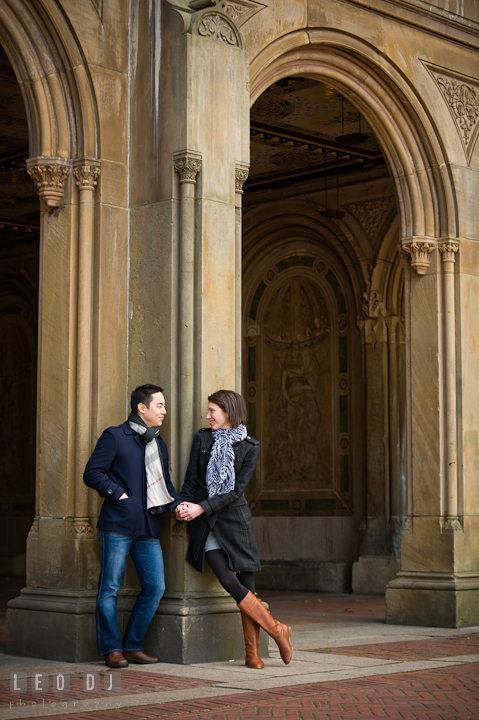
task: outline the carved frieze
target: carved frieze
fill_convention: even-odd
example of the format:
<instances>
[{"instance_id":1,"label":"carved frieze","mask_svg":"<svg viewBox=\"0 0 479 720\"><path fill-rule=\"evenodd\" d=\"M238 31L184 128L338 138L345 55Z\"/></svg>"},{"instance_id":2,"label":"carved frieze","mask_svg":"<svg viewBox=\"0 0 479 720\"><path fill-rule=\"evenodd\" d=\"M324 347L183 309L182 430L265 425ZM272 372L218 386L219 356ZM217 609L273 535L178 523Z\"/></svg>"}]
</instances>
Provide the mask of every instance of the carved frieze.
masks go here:
<instances>
[{"instance_id":1,"label":"carved frieze","mask_svg":"<svg viewBox=\"0 0 479 720\"><path fill-rule=\"evenodd\" d=\"M402 247L403 251L410 255L411 261L411 265L416 271L418 275L424 275L427 271L430 265L430 255L436 248L436 244L434 241L424 238L419 238L413 237L402 241Z\"/></svg>"},{"instance_id":2,"label":"carved frieze","mask_svg":"<svg viewBox=\"0 0 479 720\"><path fill-rule=\"evenodd\" d=\"M468 162L471 157L479 128L479 82L465 76L438 68L425 65L433 78L443 97L454 120L462 142Z\"/></svg>"},{"instance_id":3,"label":"carved frieze","mask_svg":"<svg viewBox=\"0 0 479 720\"><path fill-rule=\"evenodd\" d=\"M97 164L85 163L77 165L74 169L74 175L76 179L76 184L79 189L85 189L94 190L97 184L97 180L100 174L100 169Z\"/></svg>"},{"instance_id":4,"label":"carved frieze","mask_svg":"<svg viewBox=\"0 0 479 720\"><path fill-rule=\"evenodd\" d=\"M180 183L188 182L191 183L196 183L196 177L201 168L202 161L200 155L186 151L178 153L174 153L174 167L175 171L179 176Z\"/></svg>"},{"instance_id":5,"label":"carved frieze","mask_svg":"<svg viewBox=\"0 0 479 720\"><path fill-rule=\"evenodd\" d=\"M347 206L351 213L358 221L364 230L371 243L374 244L377 239L385 219L387 215L391 210L395 203L394 197L386 197L379 199L357 203L352 203Z\"/></svg>"},{"instance_id":6,"label":"carved frieze","mask_svg":"<svg viewBox=\"0 0 479 720\"><path fill-rule=\"evenodd\" d=\"M227 44L233 46L238 46L238 41L237 34L233 25L225 16L215 13L208 13L202 17L201 21L198 26L198 34Z\"/></svg>"},{"instance_id":7,"label":"carved frieze","mask_svg":"<svg viewBox=\"0 0 479 720\"><path fill-rule=\"evenodd\" d=\"M66 181L70 174L71 168L70 163L64 158L59 158L52 157L48 158L35 158L27 160L27 171L29 175L34 182L40 199L44 199L47 205L52 208L60 205L63 198Z\"/></svg>"}]
</instances>

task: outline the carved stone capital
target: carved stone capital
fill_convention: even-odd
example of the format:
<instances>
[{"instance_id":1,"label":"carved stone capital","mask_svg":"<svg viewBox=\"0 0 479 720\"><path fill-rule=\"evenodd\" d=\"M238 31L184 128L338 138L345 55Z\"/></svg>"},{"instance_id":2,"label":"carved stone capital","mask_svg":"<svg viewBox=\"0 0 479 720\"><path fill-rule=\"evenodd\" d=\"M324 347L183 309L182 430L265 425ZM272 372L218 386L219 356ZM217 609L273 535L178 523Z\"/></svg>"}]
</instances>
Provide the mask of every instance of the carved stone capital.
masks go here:
<instances>
[{"instance_id":1,"label":"carved stone capital","mask_svg":"<svg viewBox=\"0 0 479 720\"><path fill-rule=\"evenodd\" d=\"M243 186L249 175L249 169L245 167L241 166L237 166L235 169L235 188L236 192L243 193Z\"/></svg>"},{"instance_id":2,"label":"carved stone capital","mask_svg":"<svg viewBox=\"0 0 479 720\"><path fill-rule=\"evenodd\" d=\"M174 167L175 171L179 176L180 183L196 183L196 177L201 168L202 162L201 156L199 154L187 151L174 154Z\"/></svg>"},{"instance_id":3,"label":"carved stone capital","mask_svg":"<svg viewBox=\"0 0 479 720\"><path fill-rule=\"evenodd\" d=\"M70 535L81 536L87 538L94 538L94 533L91 526L90 522L88 518L74 518L70 530Z\"/></svg>"},{"instance_id":4,"label":"carved stone capital","mask_svg":"<svg viewBox=\"0 0 479 720\"><path fill-rule=\"evenodd\" d=\"M442 259L443 263L450 262L455 262L455 255L459 249L459 244L454 242L449 242L439 245L439 250L442 255Z\"/></svg>"},{"instance_id":5,"label":"carved stone capital","mask_svg":"<svg viewBox=\"0 0 479 720\"><path fill-rule=\"evenodd\" d=\"M390 337L395 336L397 331L397 327L401 319L397 316L389 316L385 318L386 326L387 324L388 332Z\"/></svg>"},{"instance_id":6,"label":"carved stone capital","mask_svg":"<svg viewBox=\"0 0 479 720\"><path fill-rule=\"evenodd\" d=\"M47 205L52 208L60 206L64 193L65 183L70 174L71 168L70 162L64 158L52 157L40 157L27 160L27 171L29 175L34 182L40 199L44 199Z\"/></svg>"},{"instance_id":7,"label":"carved stone capital","mask_svg":"<svg viewBox=\"0 0 479 720\"><path fill-rule=\"evenodd\" d=\"M386 310L380 293L370 289L363 293L363 297L362 310L364 317L377 317L386 315Z\"/></svg>"},{"instance_id":8,"label":"carved stone capital","mask_svg":"<svg viewBox=\"0 0 479 720\"><path fill-rule=\"evenodd\" d=\"M430 265L430 255L436 248L436 244L434 241L423 238L417 238L413 237L402 241L402 248L411 258L411 265L416 271L418 275L425 275Z\"/></svg>"},{"instance_id":9,"label":"carved stone capital","mask_svg":"<svg viewBox=\"0 0 479 720\"><path fill-rule=\"evenodd\" d=\"M100 170L99 163L82 159L82 160L74 164L74 174L77 186L80 190L84 189L93 191L97 184L97 180L100 174Z\"/></svg>"},{"instance_id":10,"label":"carved stone capital","mask_svg":"<svg viewBox=\"0 0 479 720\"><path fill-rule=\"evenodd\" d=\"M464 529L460 521L457 517L447 517L444 521L441 527L441 534L460 534L464 533Z\"/></svg>"}]
</instances>

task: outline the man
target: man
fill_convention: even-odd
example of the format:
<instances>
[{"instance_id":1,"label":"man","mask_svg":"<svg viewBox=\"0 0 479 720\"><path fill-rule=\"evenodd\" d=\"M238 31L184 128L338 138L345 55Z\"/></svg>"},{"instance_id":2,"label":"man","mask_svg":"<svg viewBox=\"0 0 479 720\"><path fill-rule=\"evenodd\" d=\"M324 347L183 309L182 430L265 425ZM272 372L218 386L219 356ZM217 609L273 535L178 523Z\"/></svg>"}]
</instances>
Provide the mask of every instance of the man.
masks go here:
<instances>
[{"instance_id":1,"label":"man","mask_svg":"<svg viewBox=\"0 0 479 720\"><path fill-rule=\"evenodd\" d=\"M159 540L161 514L165 509L174 510L182 500L174 489L169 476L167 447L158 434L166 413L165 399L161 387L147 383L135 389L131 397L131 412L127 421L117 427L109 427L103 432L85 469L84 482L105 498L97 525L100 531L101 563L96 612L97 642L100 656L105 656L106 665L111 668L125 668L129 662L144 664L160 662L158 658L143 653L142 642L164 592L164 573L162 553ZM128 553L132 557L142 587L134 606L124 635L121 641L117 609L117 594Z\"/></svg>"}]
</instances>

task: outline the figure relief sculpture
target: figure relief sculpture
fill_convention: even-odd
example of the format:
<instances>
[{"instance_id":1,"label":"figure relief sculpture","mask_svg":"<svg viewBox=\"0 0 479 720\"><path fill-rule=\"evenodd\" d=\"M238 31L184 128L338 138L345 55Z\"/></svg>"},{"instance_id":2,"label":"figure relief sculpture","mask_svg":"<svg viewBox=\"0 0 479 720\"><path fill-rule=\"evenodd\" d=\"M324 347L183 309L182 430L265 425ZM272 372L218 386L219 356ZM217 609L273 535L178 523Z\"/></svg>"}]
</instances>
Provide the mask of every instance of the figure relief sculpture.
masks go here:
<instances>
[{"instance_id":1,"label":"figure relief sculpture","mask_svg":"<svg viewBox=\"0 0 479 720\"><path fill-rule=\"evenodd\" d=\"M295 278L286 282L272 295L264 316L264 360L266 373L264 379L268 407L282 420L280 427L276 428L274 447L268 443L266 450L268 457L264 465L267 475L265 479L269 489L276 489L317 485L324 472L319 445L319 433L321 421L320 400L321 371L319 346L322 341L329 337L329 315L326 303L318 288L310 282Z\"/></svg>"}]
</instances>

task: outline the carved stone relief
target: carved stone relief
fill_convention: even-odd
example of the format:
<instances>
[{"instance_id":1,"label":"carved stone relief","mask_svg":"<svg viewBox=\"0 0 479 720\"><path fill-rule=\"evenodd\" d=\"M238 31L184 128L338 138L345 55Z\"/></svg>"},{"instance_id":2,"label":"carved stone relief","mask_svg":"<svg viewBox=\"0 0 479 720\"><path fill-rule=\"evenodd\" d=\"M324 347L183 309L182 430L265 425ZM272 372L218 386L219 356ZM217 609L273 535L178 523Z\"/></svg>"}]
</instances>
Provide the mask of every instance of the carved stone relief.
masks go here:
<instances>
[{"instance_id":1,"label":"carved stone relief","mask_svg":"<svg viewBox=\"0 0 479 720\"><path fill-rule=\"evenodd\" d=\"M470 161L479 128L479 82L467 77L430 66L425 64L440 91L456 124L465 152L468 162Z\"/></svg>"},{"instance_id":2,"label":"carved stone relief","mask_svg":"<svg viewBox=\"0 0 479 720\"><path fill-rule=\"evenodd\" d=\"M240 26L242 25L254 15L265 8L266 6L262 3L251 0L234 0L230 2L228 1L225 9L228 15Z\"/></svg>"},{"instance_id":3,"label":"carved stone relief","mask_svg":"<svg viewBox=\"0 0 479 720\"><path fill-rule=\"evenodd\" d=\"M203 17L198 27L198 34L218 41L226 43L232 46L238 46L238 39L234 27L224 16L214 13L216 14L208 14Z\"/></svg>"},{"instance_id":4,"label":"carved stone relief","mask_svg":"<svg viewBox=\"0 0 479 720\"><path fill-rule=\"evenodd\" d=\"M411 257L411 267L414 268L418 275L425 275L430 265L430 255L436 248L436 243L431 240L423 238L409 238L402 241L402 250Z\"/></svg>"},{"instance_id":5,"label":"carved stone relief","mask_svg":"<svg viewBox=\"0 0 479 720\"><path fill-rule=\"evenodd\" d=\"M351 213L358 221L364 230L373 246L378 237L380 231L387 215L391 210L395 203L394 197L387 197L379 199L358 203L352 203L347 206Z\"/></svg>"},{"instance_id":6,"label":"carved stone relief","mask_svg":"<svg viewBox=\"0 0 479 720\"><path fill-rule=\"evenodd\" d=\"M71 168L69 163L66 159L60 158L33 158L27 161L27 171L29 175L34 182L40 199L44 199L49 207L59 207L63 198L65 184L70 174Z\"/></svg>"}]
</instances>

